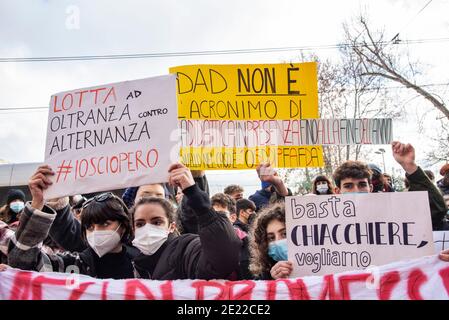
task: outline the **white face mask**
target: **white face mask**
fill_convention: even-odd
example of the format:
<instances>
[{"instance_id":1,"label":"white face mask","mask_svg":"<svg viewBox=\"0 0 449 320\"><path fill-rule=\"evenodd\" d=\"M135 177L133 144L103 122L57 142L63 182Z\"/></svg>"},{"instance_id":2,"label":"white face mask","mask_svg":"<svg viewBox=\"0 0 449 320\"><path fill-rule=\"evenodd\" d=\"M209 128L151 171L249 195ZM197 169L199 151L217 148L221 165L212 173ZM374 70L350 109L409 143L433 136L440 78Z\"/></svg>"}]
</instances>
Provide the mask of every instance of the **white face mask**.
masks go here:
<instances>
[{"instance_id":1,"label":"white face mask","mask_svg":"<svg viewBox=\"0 0 449 320\"><path fill-rule=\"evenodd\" d=\"M115 248L120 243L121 237L117 231L119 229L120 225L119 225L116 230L103 230L90 232L87 236L87 240L91 248L96 252L99 257L101 257Z\"/></svg>"},{"instance_id":2,"label":"white face mask","mask_svg":"<svg viewBox=\"0 0 449 320\"><path fill-rule=\"evenodd\" d=\"M317 188L317 192L319 192L321 194L326 193L329 189L327 184L320 184L322 185L317 185L316 190Z\"/></svg>"},{"instance_id":3,"label":"white face mask","mask_svg":"<svg viewBox=\"0 0 449 320\"><path fill-rule=\"evenodd\" d=\"M18 201L14 202L13 202L9 205L11 210L15 212L16 213L17 213L21 212L24 208L24 203L20 201L21 202Z\"/></svg>"},{"instance_id":4,"label":"white face mask","mask_svg":"<svg viewBox=\"0 0 449 320\"><path fill-rule=\"evenodd\" d=\"M132 242L133 245L140 250L143 254L147 255L151 255L155 253L165 242L168 237L169 231L163 228L152 225L147 223L145 226L135 229L135 238Z\"/></svg>"}]
</instances>

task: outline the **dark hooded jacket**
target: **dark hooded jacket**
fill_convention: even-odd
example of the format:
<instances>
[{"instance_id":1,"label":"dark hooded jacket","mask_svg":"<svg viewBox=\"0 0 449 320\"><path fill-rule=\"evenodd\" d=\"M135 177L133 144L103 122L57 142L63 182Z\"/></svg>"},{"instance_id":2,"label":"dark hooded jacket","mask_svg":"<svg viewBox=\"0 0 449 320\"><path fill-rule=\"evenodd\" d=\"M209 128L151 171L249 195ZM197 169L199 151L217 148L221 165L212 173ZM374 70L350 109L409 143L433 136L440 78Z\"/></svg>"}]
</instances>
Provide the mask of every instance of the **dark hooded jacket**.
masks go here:
<instances>
[{"instance_id":1,"label":"dark hooded jacket","mask_svg":"<svg viewBox=\"0 0 449 320\"><path fill-rule=\"evenodd\" d=\"M439 189L443 195L449 195L449 186L444 185L443 183L443 179L437 181L437 185Z\"/></svg>"},{"instance_id":2,"label":"dark hooded jacket","mask_svg":"<svg viewBox=\"0 0 449 320\"><path fill-rule=\"evenodd\" d=\"M193 279L221 279L229 277L232 272L238 268L239 260L239 251L241 244L229 220L212 209L208 195L195 184L183 191L188 205L196 215L198 220L198 234L184 234L180 236L170 235L165 243L152 255L145 255L140 253L132 260L136 277L160 280ZM50 234L57 243L66 250L73 251L83 251L87 248L81 237L81 228L79 222L75 220L67 208L58 213L50 230Z\"/></svg>"},{"instance_id":3,"label":"dark hooded jacket","mask_svg":"<svg viewBox=\"0 0 449 320\"><path fill-rule=\"evenodd\" d=\"M19 228L10 240L8 250L8 266L25 270L67 272L73 272L87 275L99 278L110 278L117 279L134 278L134 273L132 261L140 252L132 247L124 245L121 253L108 253L100 258L89 246L80 253L76 252L49 253L42 249L41 243L46 239L49 230L57 214L52 208L45 206L42 211L32 208L28 202L21 217Z\"/></svg>"}]
</instances>

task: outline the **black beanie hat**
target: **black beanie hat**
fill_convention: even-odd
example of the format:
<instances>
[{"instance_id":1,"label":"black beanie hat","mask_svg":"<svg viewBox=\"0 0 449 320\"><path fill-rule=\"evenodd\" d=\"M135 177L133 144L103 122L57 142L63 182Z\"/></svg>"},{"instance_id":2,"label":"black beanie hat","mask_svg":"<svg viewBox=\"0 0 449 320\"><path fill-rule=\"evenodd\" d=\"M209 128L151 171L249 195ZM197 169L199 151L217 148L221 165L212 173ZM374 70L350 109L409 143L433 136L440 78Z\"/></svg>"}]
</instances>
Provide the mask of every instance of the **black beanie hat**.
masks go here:
<instances>
[{"instance_id":1,"label":"black beanie hat","mask_svg":"<svg viewBox=\"0 0 449 320\"><path fill-rule=\"evenodd\" d=\"M7 204L9 207L9 204L13 201L18 199L23 201L24 203L26 197L24 193L19 189L12 189L8 191L7 196Z\"/></svg>"}]
</instances>

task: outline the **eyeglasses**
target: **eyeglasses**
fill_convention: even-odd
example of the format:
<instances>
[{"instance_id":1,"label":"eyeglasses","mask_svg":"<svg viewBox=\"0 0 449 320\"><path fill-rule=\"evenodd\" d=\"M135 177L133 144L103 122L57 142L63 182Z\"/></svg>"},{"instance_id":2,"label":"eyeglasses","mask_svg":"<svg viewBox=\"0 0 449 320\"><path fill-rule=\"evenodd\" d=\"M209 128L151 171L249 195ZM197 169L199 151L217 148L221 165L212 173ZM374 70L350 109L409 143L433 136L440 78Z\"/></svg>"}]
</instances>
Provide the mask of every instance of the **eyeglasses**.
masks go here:
<instances>
[{"instance_id":1,"label":"eyeglasses","mask_svg":"<svg viewBox=\"0 0 449 320\"><path fill-rule=\"evenodd\" d=\"M106 192L93 197L89 199L82 205L82 209L83 209L90 205L93 201L100 202L100 203L111 199L117 199L117 197L111 192Z\"/></svg>"}]
</instances>

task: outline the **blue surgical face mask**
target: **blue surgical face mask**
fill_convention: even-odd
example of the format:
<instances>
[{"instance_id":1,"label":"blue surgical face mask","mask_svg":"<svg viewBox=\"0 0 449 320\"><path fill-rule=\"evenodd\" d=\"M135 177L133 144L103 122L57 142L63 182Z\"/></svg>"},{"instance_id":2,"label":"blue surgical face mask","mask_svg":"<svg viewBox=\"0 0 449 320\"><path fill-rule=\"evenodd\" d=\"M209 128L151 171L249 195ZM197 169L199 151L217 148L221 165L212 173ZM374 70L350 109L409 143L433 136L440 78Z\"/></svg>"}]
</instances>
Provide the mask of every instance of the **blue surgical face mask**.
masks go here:
<instances>
[{"instance_id":1,"label":"blue surgical face mask","mask_svg":"<svg viewBox=\"0 0 449 320\"><path fill-rule=\"evenodd\" d=\"M268 182L262 181L261 184L262 189L265 189L271 186L272 184Z\"/></svg>"},{"instance_id":2,"label":"blue surgical face mask","mask_svg":"<svg viewBox=\"0 0 449 320\"><path fill-rule=\"evenodd\" d=\"M268 250L268 254L273 260L278 261L287 261L288 257L287 250L287 239L283 239L281 240L280 240L269 243Z\"/></svg>"},{"instance_id":3,"label":"blue surgical face mask","mask_svg":"<svg viewBox=\"0 0 449 320\"><path fill-rule=\"evenodd\" d=\"M21 212L24 208L24 203L22 202L12 202L14 203L10 203L9 208L10 206L10 209L16 213L17 213Z\"/></svg>"}]
</instances>

